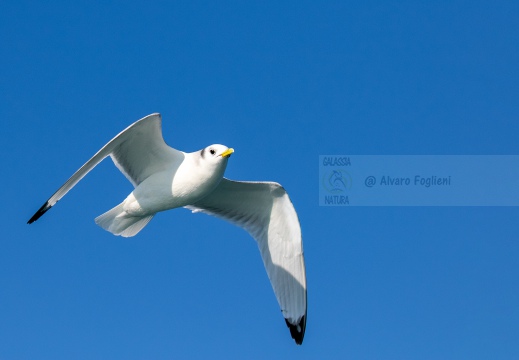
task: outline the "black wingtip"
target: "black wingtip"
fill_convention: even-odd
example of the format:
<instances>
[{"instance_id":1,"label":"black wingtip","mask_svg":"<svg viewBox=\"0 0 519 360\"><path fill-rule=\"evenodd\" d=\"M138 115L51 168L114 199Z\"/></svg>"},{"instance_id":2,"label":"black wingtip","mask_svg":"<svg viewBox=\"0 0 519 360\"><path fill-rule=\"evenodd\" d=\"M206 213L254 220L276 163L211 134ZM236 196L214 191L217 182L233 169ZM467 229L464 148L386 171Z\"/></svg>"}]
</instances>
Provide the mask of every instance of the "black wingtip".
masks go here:
<instances>
[{"instance_id":1,"label":"black wingtip","mask_svg":"<svg viewBox=\"0 0 519 360\"><path fill-rule=\"evenodd\" d=\"M52 207L47 201L29 220L27 223L27 224L31 224L37 220L47 211Z\"/></svg>"},{"instance_id":2,"label":"black wingtip","mask_svg":"<svg viewBox=\"0 0 519 360\"><path fill-rule=\"evenodd\" d=\"M292 337L295 341L297 345L301 345L303 341L304 336L306 327L306 316L302 316L298 324L291 324L286 318L285 321L290 331Z\"/></svg>"}]
</instances>

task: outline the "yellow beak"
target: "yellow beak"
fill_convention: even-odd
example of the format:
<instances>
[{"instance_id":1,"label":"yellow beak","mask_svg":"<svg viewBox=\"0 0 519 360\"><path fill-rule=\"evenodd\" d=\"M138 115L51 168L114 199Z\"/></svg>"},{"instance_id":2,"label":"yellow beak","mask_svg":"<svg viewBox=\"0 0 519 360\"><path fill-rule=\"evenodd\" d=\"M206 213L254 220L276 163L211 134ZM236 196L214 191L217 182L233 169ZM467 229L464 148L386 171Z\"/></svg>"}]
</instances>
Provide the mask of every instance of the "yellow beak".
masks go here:
<instances>
[{"instance_id":1,"label":"yellow beak","mask_svg":"<svg viewBox=\"0 0 519 360\"><path fill-rule=\"evenodd\" d=\"M229 148L220 155L223 157L229 157L234 151L234 149L233 148Z\"/></svg>"}]
</instances>

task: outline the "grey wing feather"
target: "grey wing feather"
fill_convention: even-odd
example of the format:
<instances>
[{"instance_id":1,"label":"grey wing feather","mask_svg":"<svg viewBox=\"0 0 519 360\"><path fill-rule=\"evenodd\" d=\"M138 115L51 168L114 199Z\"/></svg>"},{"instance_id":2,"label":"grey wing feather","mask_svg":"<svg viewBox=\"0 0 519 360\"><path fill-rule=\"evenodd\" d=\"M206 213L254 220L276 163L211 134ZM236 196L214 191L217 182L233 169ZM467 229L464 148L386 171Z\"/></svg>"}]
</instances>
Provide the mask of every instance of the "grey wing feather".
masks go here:
<instances>
[{"instance_id":1,"label":"grey wing feather","mask_svg":"<svg viewBox=\"0 0 519 360\"><path fill-rule=\"evenodd\" d=\"M32 217L28 222L29 224L35 221L40 217L65 195L72 188L91 170L109 154L116 165L125 176L136 186L150 175L173 161L182 161L182 153L168 146L164 141L162 135L160 114L151 114L135 122L116 136L104 146L63 184Z\"/></svg>"},{"instance_id":2,"label":"grey wing feather","mask_svg":"<svg viewBox=\"0 0 519 360\"><path fill-rule=\"evenodd\" d=\"M182 153L168 146L163 140L160 114L152 114L136 122L118 135L101 150L108 148L103 152L110 155L115 164L135 187L152 174L161 170L175 162L180 163L183 159ZM113 141L113 146L109 146Z\"/></svg>"},{"instance_id":3,"label":"grey wing feather","mask_svg":"<svg viewBox=\"0 0 519 360\"><path fill-rule=\"evenodd\" d=\"M232 181L224 178L213 193L192 205L186 207L195 212L201 212L221 218L243 228L251 234L257 242L270 281L292 336L298 344L302 344L306 323L307 301L306 278L300 224L294 208L285 190L281 185L271 182L244 182Z\"/></svg>"}]
</instances>

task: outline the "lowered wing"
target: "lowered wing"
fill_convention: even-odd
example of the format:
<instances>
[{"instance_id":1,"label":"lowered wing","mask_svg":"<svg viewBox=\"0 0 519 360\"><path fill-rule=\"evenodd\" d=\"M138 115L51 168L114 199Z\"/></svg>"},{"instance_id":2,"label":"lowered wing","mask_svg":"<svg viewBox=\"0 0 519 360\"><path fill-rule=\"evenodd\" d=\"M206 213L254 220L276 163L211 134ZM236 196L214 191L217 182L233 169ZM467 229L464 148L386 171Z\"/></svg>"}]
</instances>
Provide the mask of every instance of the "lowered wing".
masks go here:
<instances>
[{"instance_id":1,"label":"lowered wing","mask_svg":"<svg viewBox=\"0 0 519 360\"><path fill-rule=\"evenodd\" d=\"M267 273L291 334L297 344L302 344L306 325L307 301L306 278L300 225L296 212L285 190L280 184L269 182L244 182L232 181L224 178L211 194L192 205L186 207L194 212L203 212L223 219L243 228L250 233L257 242Z\"/></svg>"}]
</instances>

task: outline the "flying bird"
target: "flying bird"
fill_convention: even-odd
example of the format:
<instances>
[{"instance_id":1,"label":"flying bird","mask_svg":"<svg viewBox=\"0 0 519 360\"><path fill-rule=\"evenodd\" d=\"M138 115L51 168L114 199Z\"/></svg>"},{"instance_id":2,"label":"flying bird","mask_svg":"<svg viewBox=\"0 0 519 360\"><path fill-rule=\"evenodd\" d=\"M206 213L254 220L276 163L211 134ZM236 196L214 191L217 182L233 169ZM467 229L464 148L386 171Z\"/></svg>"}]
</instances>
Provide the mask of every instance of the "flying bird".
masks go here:
<instances>
[{"instance_id":1,"label":"flying bird","mask_svg":"<svg viewBox=\"0 0 519 360\"><path fill-rule=\"evenodd\" d=\"M300 225L295 209L286 191L280 184L273 182L256 182L234 181L223 177L229 158L234 150L223 145L215 144L191 153L182 152L167 145L162 136L161 115L156 113L138 120L116 136L104 146L60 187L29 220L28 224L33 223L52 207L90 171L109 155L116 166L133 185L134 189L123 202L95 219L96 224L115 235L130 237L140 232L158 212L181 207L189 208L194 213L201 212L220 218L245 229L257 242L267 274L292 337L298 345L302 344L306 328L307 306L306 276Z\"/></svg>"}]
</instances>

